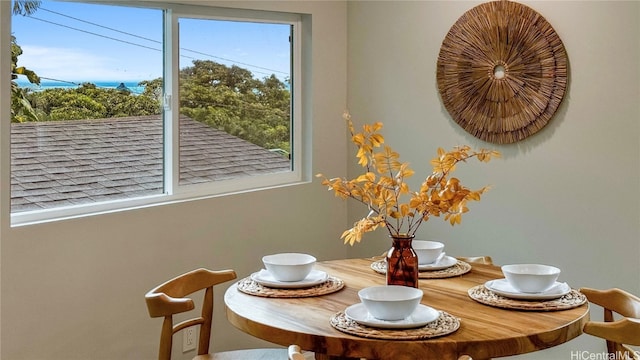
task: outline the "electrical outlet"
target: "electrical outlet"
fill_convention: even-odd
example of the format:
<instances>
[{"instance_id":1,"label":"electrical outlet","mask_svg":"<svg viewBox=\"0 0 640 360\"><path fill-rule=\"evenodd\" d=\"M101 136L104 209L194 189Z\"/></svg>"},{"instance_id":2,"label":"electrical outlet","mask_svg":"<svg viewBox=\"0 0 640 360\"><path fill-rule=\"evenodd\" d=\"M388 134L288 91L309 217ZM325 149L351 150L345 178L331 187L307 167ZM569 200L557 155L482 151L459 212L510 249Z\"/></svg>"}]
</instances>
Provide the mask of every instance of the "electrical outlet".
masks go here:
<instances>
[{"instance_id":1,"label":"electrical outlet","mask_svg":"<svg viewBox=\"0 0 640 360\"><path fill-rule=\"evenodd\" d=\"M196 349L196 330L195 326L193 326L183 330L183 352L186 352L191 351Z\"/></svg>"}]
</instances>

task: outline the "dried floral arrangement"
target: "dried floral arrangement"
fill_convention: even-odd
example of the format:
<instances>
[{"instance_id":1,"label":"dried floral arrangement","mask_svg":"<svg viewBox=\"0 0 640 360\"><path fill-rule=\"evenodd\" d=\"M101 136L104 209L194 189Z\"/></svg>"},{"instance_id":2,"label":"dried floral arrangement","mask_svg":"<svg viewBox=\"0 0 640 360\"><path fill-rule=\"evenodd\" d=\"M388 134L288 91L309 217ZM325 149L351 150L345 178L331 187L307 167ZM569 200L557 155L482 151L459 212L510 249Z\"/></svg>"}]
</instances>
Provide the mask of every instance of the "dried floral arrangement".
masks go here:
<instances>
[{"instance_id":1,"label":"dried floral arrangement","mask_svg":"<svg viewBox=\"0 0 640 360\"><path fill-rule=\"evenodd\" d=\"M369 211L367 216L355 223L353 227L345 231L341 237L351 245L361 241L363 234L384 226L391 236L405 235L414 236L420 225L431 217L442 217L452 225L460 224L462 215L468 211L467 202L480 200L482 194L489 190L488 185L475 191L464 187L459 179L451 176L459 163L475 158L481 162L488 162L493 158L501 156L498 151L483 149L476 151L467 146L458 146L449 151L439 148L436 156L431 160L432 172L425 179L418 191L411 191L406 179L414 175L414 171L410 168L408 163L401 162L398 154L389 146L383 146L384 138L380 131L384 125L380 122L363 125L363 131L356 134L350 113L346 112L343 116L347 123L351 136L351 141L356 145L358 162L366 171L352 180L344 178L327 178L322 174L315 175L322 179L322 184L334 192L337 197L344 199L353 199L365 205Z\"/></svg>"}]
</instances>

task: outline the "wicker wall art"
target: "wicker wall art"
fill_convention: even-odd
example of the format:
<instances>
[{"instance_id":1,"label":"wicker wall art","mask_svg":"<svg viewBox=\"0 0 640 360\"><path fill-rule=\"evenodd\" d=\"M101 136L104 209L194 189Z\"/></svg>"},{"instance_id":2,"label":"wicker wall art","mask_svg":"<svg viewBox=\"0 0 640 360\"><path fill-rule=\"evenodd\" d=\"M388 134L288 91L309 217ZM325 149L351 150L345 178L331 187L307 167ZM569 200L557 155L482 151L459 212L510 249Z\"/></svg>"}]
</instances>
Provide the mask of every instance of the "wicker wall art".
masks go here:
<instances>
[{"instance_id":1,"label":"wicker wall art","mask_svg":"<svg viewBox=\"0 0 640 360\"><path fill-rule=\"evenodd\" d=\"M482 3L463 14L452 27L442 43L437 64L437 84L444 106L457 124L474 136L488 142L502 144L517 142L541 130L550 120L558 108L564 96L568 79L567 58L563 43L550 24L538 13L525 5L505 0Z\"/></svg>"}]
</instances>

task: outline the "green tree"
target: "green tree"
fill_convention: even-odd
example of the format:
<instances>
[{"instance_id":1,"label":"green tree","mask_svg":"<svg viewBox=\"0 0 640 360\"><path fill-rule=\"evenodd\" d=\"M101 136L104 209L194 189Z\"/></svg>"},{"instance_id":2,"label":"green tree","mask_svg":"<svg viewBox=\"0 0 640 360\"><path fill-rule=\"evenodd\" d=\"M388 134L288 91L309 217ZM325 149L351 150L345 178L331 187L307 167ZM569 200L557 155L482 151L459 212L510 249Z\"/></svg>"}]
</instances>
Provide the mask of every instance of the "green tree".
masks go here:
<instances>
[{"instance_id":1,"label":"green tree","mask_svg":"<svg viewBox=\"0 0 640 360\"><path fill-rule=\"evenodd\" d=\"M83 83L78 88L72 89L53 88L30 94L30 99L39 115L42 121L107 118L116 117L153 115L160 113L160 104L156 98L148 95L151 93L144 93L140 95L135 95L128 92L115 89L98 88L93 83Z\"/></svg>"},{"instance_id":2,"label":"green tree","mask_svg":"<svg viewBox=\"0 0 640 360\"><path fill-rule=\"evenodd\" d=\"M97 88L94 84L86 83L76 89L76 93L88 96L104 106L106 111L103 117L112 117L135 116L151 115L160 113L160 108L158 100L154 97L150 97L148 93L139 95L132 94L128 91L124 91L116 89L105 89Z\"/></svg>"},{"instance_id":3,"label":"green tree","mask_svg":"<svg viewBox=\"0 0 640 360\"><path fill-rule=\"evenodd\" d=\"M290 153L290 92L285 84L273 75L262 80L255 79L249 70L235 66L230 67L208 60L195 60L192 66L183 68L180 73L180 110L182 114L268 149L282 149Z\"/></svg>"},{"instance_id":4,"label":"green tree","mask_svg":"<svg viewBox=\"0 0 640 360\"><path fill-rule=\"evenodd\" d=\"M17 79L19 75L24 75L31 84L40 84L40 79L36 74L36 73L24 67L18 66L18 57L23 53L22 48L16 43L16 39L12 34L11 39L11 57L12 61L11 66L11 104L11 122L38 121L38 117L32 106L32 105L28 99L28 94L29 90L19 87L15 80Z\"/></svg>"},{"instance_id":5,"label":"green tree","mask_svg":"<svg viewBox=\"0 0 640 360\"><path fill-rule=\"evenodd\" d=\"M290 153L290 93L286 84L273 75L262 80L256 79L249 70L234 66L229 67L212 61L196 60L193 65L180 70L180 97L179 104L181 113L203 123L268 149L280 149ZM29 93L26 100L31 102L40 121L47 121L135 116L160 114L162 101L163 87L162 77L139 83L146 88L142 94L136 95L126 91L98 88L94 84L85 83L74 89L65 89L57 88Z\"/></svg>"},{"instance_id":6,"label":"green tree","mask_svg":"<svg viewBox=\"0 0 640 360\"><path fill-rule=\"evenodd\" d=\"M32 15L40 6L42 1L36 0L15 0L13 4L13 14Z\"/></svg>"},{"instance_id":7,"label":"green tree","mask_svg":"<svg viewBox=\"0 0 640 360\"><path fill-rule=\"evenodd\" d=\"M16 43L16 39L12 34L11 39L11 52L12 56L11 75L11 89L12 93L11 118L11 122L37 121L38 117L27 97L28 90L20 88L15 81L19 75L24 75L31 84L40 84L40 78L34 72L23 67L17 66L18 58L22 53L22 48ZM35 12L41 5L41 1L31 0L15 0L13 4L13 14L29 15Z\"/></svg>"},{"instance_id":8,"label":"green tree","mask_svg":"<svg viewBox=\"0 0 640 360\"><path fill-rule=\"evenodd\" d=\"M157 78L152 80L144 80L139 83L140 86L144 86L144 90L142 95L144 95L150 98L155 98L158 102L162 103L163 87L163 82L162 78Z\"/></svg>"}]
</instances>

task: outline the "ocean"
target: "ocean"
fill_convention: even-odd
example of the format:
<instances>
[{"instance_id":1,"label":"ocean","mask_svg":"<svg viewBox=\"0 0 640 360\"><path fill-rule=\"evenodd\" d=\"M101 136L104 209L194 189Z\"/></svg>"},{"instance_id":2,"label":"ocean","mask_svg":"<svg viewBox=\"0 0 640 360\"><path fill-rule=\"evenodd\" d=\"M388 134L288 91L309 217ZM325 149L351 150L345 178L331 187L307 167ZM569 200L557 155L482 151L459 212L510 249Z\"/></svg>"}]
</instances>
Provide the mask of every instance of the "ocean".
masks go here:
<instances>
[{"instance_id":1,"label":"ocean","mask_svg":"<svg viewBox=\"0 0 640 360\"><path fill-rule=\"evenodd\" d=\"M139 94L143 93L145 86L139 86L139 81L125 81L121 82L117 81L85 81L77 83L54 81L41 81L40 85L31 84L27 81L22 81L18 80L17 83L21 88L29 88L35 91L40 91L53 88L70 89L77 88L81 83L85 83L87 82L95 84L97 88L113 89L117 88L120 84L124 84L133 94Z\"/></svg>"}]
</instances>

